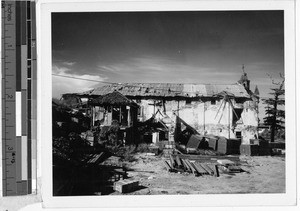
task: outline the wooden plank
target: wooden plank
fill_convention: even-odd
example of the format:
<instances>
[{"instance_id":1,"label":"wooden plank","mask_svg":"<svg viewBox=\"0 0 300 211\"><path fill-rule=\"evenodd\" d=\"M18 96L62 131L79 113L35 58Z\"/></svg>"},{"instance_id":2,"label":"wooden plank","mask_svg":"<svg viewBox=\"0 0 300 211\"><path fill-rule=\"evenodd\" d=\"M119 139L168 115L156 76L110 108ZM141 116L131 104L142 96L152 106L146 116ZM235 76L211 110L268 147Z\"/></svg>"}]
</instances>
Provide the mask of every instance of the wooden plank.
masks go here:
<instances>
[{"instance_id":1,"label":"wooden plank","mask_svg":"<svg viewBox=\"0 0 300 211\"><path fill-rule=\"evenodd\" d=\"M163 162L167 170L167 171L171 171L172 169L170 165L167 161L165 161Z\"/></svg>"},{"instance_id":2,"label":"wooden plank","mask_svg":"<svg viewBox=\"0 0 300 211\"><path fill-rule=\"evenodd\" d=\"M197 166L196 167L195 163L191 163L191 165L195 170L195 172L199 175L203 175L201 173L201 169L199 170Z\"/></svg>"},{"instance_id":3,"label":"wooden plank","mask_svg":"<svg viewBox=\"0 0 300 211\"><path fill-rule=\"evenodd\" d=\"M96 154L94 154L88 159L87 163L91 163L96 156Z\"/></svg>"},{"instance_id":4,"label":"wooden plank","mask_svg":"<svg viewBox=\"0 0 300 211\"><path fill-rule=\"evenodd\" d=\"M103 161L105 160L103 160L104 156L104 154L106 153L102 152L97 156L97 160L96 158L95 164L97 164L97 165Z\"/></svg>"},{"instance_id":5,"label":"wooden plank","mask_svg":"<svg viewBox=\"0 0 300 211\"><path fill-rule=\"evenodd\" d=\"M239 156L229 156L213 155L197 155L179 154L181 155L177 155L182 159L186 159L190 160L201 161L201 160L206 161L206 160L208 161L212 160L210 161L215 161L219 159L225 159L230 160L234 162L240 162L240 160Z\"/></svg>"},{"instance_id":6,"label":"wooden plank","mask_svg":"<svg viewBox=\"0 0 300 211\"><path fill-rule=\"evenodd\" d=\"M193 163L197 171L201 174L210 174L203 168L202 168L200 164L195 162L196 163Z\"/></svg>"},{"instance_id":7,"label":"wooden plank","mask_svg":"<svg viewBox=\"0 0 300 211\"><path fill-rule=\"evenodd\" d=\"M179 168L183 167L183 165L180 158L178 157L180 156L175 156L175 158L177 165Z\"/></svg>"},{"instance_id":8,"label":"wooden plank","mask_svg":"<svg viewBox=\"0 0 300 211\"><path fill-rule=\"evenodd\" d=\"M183 158L182 161L182 162L186 171L191 172L192 172L192 170Z\"/></svg>"},{"instance_id":9,"label":"wooden plank","mask_svg":"<svg viewBox=\"0 0 300 211\"><path fill-rule=\"evenodd\" d=\"M196 170L189 160L186 160L187 165L189 166L193 174L196 176L198 175Z\"/></svg>"},{"instance_id":10,"label":"wooden plank","mask_svg":"<svg viewBox=\"0 0 300 211\"><path fill-rule=\"evenodd\" d=\"M214 173L207 165L199 163L199 164L208 174L213 175Z\"/></svg>"},{"instance_id":11,"label":"wooden plank","mask_svg":"<svg viewBox=\"0 0 300 211\"><path fill-rule=\"evenodd\" d=\"M215 177L219 177L219 174L218 165L212 164L208 164L209 167L213 170L214 174Z\"/></svg>"},{"instance_id":12,"label":"wooden plank","mask_svg":"<svg viewBox=\"0 0 300 211\"><path fill-rule=\"evenodd\" d=\"M215 171L214 170L214 165L206 164L204 165L208 168L212 175L214 175Z\"/></svg>"},{"instance_id":13,"label":"wooden plank","mask_svg":"<svg viewBox=\"0 0 300 211\"><path fill-rule=\"evenodd\" d=\"M170 164L172 165L170 165L173 169L175 166L175 161L172 155L168 156L170 157Z\"/></svg>"},{"instance_id":14,"label":"wooden plank","mask_svg":"<svg viewBox=\"0 0 300 211\"><path fill-rule=\"evenodd\" d=\"M219 174L218 165L215 165L215 176L218 177L219 177Z\"/></svg>"}]
</instances>

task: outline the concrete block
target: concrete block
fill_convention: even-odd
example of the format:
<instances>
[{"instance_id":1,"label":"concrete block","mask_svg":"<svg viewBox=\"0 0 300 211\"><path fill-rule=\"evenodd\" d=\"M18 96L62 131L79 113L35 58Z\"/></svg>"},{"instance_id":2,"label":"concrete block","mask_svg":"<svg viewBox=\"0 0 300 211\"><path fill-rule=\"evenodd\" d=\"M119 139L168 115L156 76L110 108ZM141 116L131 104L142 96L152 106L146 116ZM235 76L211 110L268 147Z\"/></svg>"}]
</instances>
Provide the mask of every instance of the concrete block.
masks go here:
<instances>
[{"instance_id":1,"label":"concrete block","mask_svg":"<svg viewBox=\"0 0 300 211\"><path fill-rule=\"evenodd\" d=\"M122 193L127 193L132 192L138 189L139 185L139 181L138 181L127 179L123 180L121 180L114 183L114 190L119 192Z\"/></svg>"},{"instance_id":2,"label":"concrete block","mask_svg":"<svg viewBox=\"0 0 300 211\"><path fill-rule=\"evenodd\" d=\"M221 153L222 154L240 154L240 150L241 140L239 139L227 139L223 137L221 137L218 141L217 151Z\"/></svg>"},{"instance_id":3,"label":"concrete block","mask_svg":"<svg viewBox=\"0 0 300 211\"><path fill-rule=\"evenodd\" d=\"M213 137L209 137L208 139L209 147L213 149L213 150L217 150L218 140L218 139Z\"/></svg>"}]
</instances>

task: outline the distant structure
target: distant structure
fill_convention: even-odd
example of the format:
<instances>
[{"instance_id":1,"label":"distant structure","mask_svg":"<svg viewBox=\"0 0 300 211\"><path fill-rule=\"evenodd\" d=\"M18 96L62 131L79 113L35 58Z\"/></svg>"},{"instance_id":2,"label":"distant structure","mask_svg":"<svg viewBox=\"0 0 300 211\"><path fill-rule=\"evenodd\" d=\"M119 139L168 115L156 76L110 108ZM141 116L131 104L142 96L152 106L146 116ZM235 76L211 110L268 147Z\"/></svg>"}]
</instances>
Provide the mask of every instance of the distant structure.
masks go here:
<instances>
[{"instance_id":1,"label":"distant structure","mask_svg":"<svg viewBox=\"0 0 300 211\"><path fill-rule=\"evenodd\" d=\"M259 96L260 95L257 85L256 85L254 93L254 95Z\"/></svg>"},{"instance_id":2,"label":"distant structure","mask_svg":"<svg viewBox=\"0 0 300 211\"><path fill-rule=\"evenodd\" d=\"M93 126L97 122L104 124L113 121L107 118L114 118L124 123L124 127L130 127L132 120L137 119L138 122L143 122L153 118L162 123L169 129L170 133L175 130L176 118L178 116L201 134L208 134L227 137L225 138L242 138L242 144L249 144L251 139L255 139L259 136L257 128L259 121L258 114L259 92L257 86L254 93L250 90L250 82L243 68L243 73L240 79L237 83L225 85L169 83L126 83L105 85L86 92L64 94L62 98L66 99L73 97L85 98L89 100L92 111ZM106 96L112 94L123 100L119 104L111 105L106 101L101 100L101 96ZM102 102L97 105L97 101Z\"/></svg>"},{"instance_id":3,"label":"distant structure","mask_svg":"<svg viewBox=\"0 0 300 211\"><path fill-rule=\"evenodd\" d=\"M247 76L247 73L245 73L244 66L244 65L242 66L243 74L238 82L239 83L243 85L248 92L250 89L250 81Z\"/></svg>"}]
</instances>

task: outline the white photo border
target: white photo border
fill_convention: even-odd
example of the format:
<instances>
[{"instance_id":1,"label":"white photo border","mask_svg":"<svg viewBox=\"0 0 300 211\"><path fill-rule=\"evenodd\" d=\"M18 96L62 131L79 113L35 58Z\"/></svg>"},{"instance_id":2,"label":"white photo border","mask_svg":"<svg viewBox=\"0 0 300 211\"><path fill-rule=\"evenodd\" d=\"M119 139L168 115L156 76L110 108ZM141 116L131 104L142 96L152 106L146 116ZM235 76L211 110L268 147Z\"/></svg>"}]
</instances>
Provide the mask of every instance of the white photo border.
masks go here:
<instances>
[{"instance_id":1,"label":"white photo border","mask_svg":"<svg viewBox=\"0 0 300 211\"><path fill-rule=\"evenodd\" d=\"M93 207L169 207L226 206L266 206L295 205L297 188L296 177L296 94L295 45L295 1L291 0L233 1L185 1L181 0L163 1L100 1L92 0L88 1L64 0L62 1L54 0L37 1L38 47L38 153L39 167L42 178L42 192L43 206L49 208L65 208L70 207L74 208ZM52 58L51 29L51 12L93 12L116 11L221 11L224 10L284 10L284 53L285 57L284 62L286 86L286 108L286 150L286 193L280 194L223 194L177 195L123 196L67 196L61 197L53 196L52 189L53 184L52 171L52 100Z\"/></svg>"}]
</instances>

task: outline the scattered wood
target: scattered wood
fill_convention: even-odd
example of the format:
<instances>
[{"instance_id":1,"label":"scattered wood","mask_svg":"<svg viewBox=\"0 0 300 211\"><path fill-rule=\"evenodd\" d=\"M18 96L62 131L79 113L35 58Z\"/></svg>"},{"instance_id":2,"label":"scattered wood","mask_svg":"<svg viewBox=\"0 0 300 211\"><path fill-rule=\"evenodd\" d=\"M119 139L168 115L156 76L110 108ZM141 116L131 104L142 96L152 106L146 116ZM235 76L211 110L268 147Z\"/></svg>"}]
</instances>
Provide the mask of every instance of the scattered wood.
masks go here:
<instances>
[{"instance_id":1,"label":"scattered wood","mask_svg":"<svg viewBox=\"0 0 300 211\"><path fill-rule=\"evenodd\" d=\"M203 175L209 175L217 177L219 177L219 169L224 173L236 173L243 172L243 171L237 162L232 161L228 159L216 159L219 157L211 157L211 158L210 162L205 162L208 160L206 159L191 160L183 157L187 157L185 156L177 154L178 155L170 155L169 157L169 161L164 161L164 164L167 170L167 171L171 172L184 173L184 172L188 173L192 173L196 176ZM201 158L203 157L202 155Z\"/></svg>"},{"instance_id":2,"label":"scattered wood","mask_svg":"<svg viewBox=\"0 0 300 211\"><path fill-rule=\"evenodd\" d=\"M180 154L181 155L177 155L182 159L184 159L193 160L199 162L216 162L216 160L226 159L231 161L237 163L241 162L239 156L230 156L212 155L202 155Z\"/></svg>"}]
</instances>

